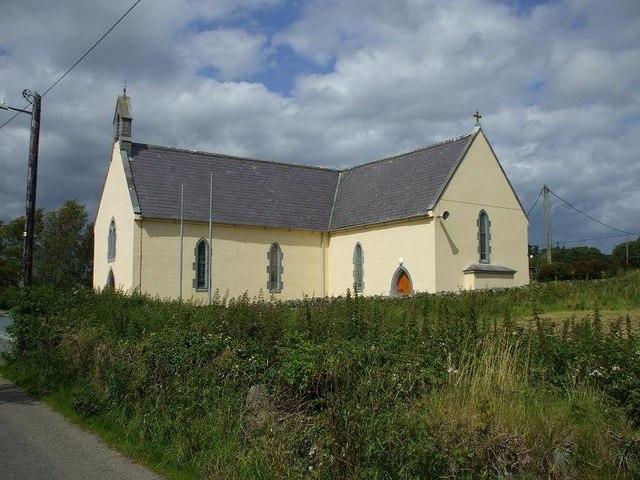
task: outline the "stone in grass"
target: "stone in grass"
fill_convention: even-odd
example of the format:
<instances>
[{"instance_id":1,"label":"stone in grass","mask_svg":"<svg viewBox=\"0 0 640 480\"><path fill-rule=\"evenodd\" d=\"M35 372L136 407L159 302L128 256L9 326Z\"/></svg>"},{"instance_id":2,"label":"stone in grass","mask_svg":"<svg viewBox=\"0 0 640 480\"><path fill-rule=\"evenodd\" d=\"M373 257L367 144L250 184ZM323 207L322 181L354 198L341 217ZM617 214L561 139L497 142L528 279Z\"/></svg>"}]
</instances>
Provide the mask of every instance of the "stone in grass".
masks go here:
<instances>
[{"instance_id":1,"label":"stone in grass","mask_svg":"<svg viewBox=\"0 0 640 480\"><path fill-rule=\"evenodd\" d=\"M266 385L262 384L258 384L250 387L245 402L245 416L244 420L245 428L248 432L253 433L263 429L270 420L270 404L269 397Z\"/></svg>"}]
</instances>

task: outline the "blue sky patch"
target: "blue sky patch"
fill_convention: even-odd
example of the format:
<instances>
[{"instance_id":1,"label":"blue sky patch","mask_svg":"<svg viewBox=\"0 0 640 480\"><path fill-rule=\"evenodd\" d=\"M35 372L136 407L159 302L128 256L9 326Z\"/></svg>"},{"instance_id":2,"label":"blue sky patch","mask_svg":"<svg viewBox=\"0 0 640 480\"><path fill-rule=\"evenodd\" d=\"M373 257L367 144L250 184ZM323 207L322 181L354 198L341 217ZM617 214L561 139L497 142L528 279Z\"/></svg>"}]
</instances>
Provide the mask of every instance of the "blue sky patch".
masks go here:
<instances>
[{"instance_id":1,"label":"blue sky patch","mask_svg":"<svg viewBox=\"0 0 640 480\"><path fill-rule=\"evenodd\" d=\"M323 74L331 73L334 67L333 63L323 66L317 64L309 59L299 55L289 45L280 45L275 48L275 52L269 60L265 69L252 76L251 80L259 82L265 85L270 91L277 92L286 96L290 96L295 84L296 77L300 75Z\"/></svg>"},{"instance_id":2,"label":"blue sky patch","mask_svg":"<svg viewBox=\"0 0 640 480\"><path fill-rule=\"evenodd\" d=\"M288 1L276 7L258 9L250 13L244 12L237 13L225 19L219 20L207 21L199 19L194 19L188 23L187 28L195 33L223 28L227 28L240 29L252 34L262 34L270 37L274 34L284 29L298 20L301 16L301 5L297 2Z\"/></svg>"}]
</instances>

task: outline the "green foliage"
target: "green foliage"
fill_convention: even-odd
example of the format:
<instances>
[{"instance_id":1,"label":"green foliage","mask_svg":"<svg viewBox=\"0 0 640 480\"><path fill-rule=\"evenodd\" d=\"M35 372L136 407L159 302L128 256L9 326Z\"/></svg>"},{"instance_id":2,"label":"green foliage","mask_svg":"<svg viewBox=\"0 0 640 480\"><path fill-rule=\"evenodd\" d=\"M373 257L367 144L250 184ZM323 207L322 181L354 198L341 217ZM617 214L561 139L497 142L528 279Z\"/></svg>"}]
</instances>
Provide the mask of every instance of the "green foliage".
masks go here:
<instances>
[{"instance_id":1,"label":"green foliage","mask_svg":"<svg viewBox=\"0 0 640 480\"><path fill-rule=\"evenodd\" d=\"M610 325L603 321L599 309L637 309L640 305L640 271L622 277L592 282L557 282L510 290L421 295L405 299L353 297L285 303L252 302L245 298L204 307L106 291L98 293L82 288L72 292L43 287L20 291L13 298L16 340L4 371L36 393L54 396L87 421L115 432L122 448L165 469L201 478L382 479L439 478L639 478L640 440L635 429L640 422L640 346L633 321L622 316ZM540 319L543 311L591 309L592 314L556 325ZM252 386L263 385L269 396L256 408L245 402Z\"/></svg>"},{"instance_id":2,"label":"green foliage","mask_svg":"<svg viewBox=\"0 0 640 480\"><path fill-rule=\"evenodd\" d=\"M71 199L58 209L45 212L39 209L36 213L34 251L34 282L40 284L50 284L62 288L91 284L93 253L93 228L88 222L85 206ZM8 287L18 285L20 280L23 243L24 217L18 217L6 224L0 221L0 292ZM4 294L0 293L0 299Z\"/></svg>"},{"instance_id":3,"label":"green foliage","mask_svg":"<svg viewBox=\"0 0 640 480\"><path fill-rule=\"evenodd\" d=\"M631 239L628 243L629 259L629 267L634 268L640 268L640 236L635 241ZM626 266L626 254L627 246L624 242L613 248L612 255L615 262L619 265Z\"/></svg>"},{"instance_id":4,"label":"green foliage","mask_svg":"<svg viewBox=\"0 0 640 480\"><path fill-rule=\"evenodd\" d=\"M530 260L530 273L533 279L543 282L557 280L567 280L608 278L616 275L619 265L611 256L604 254L594 247L579 246L570 248L560 247L552 248L552 263L547 265L545 252L541 252Z\"/></svg>"}]
</instances>

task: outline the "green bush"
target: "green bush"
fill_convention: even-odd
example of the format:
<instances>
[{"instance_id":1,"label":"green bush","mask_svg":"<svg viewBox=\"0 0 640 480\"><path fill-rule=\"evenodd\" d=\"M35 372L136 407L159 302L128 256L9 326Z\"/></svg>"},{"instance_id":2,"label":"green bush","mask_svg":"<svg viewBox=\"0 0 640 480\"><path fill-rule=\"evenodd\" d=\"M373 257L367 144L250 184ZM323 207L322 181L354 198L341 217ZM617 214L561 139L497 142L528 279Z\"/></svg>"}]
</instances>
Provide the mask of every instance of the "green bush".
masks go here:
<instances>
[{"instance_id":1,"label":"green bush","mask_svg":"<svg viewBox=\"0 0 640 480\"><path fill-rule=\"evenodd\" d=\"M322 479L502 478L639 478L640 442L635 428L640 422L640 346L632 320L623 316L609 325L603 322L598 309L637 309L640 304L640 274L606 280L539 284L513 290L424 295L403 299L353 297L283 303L241 299L205 307L82 289L68 293L45 287L17 292L14 303L16 341L4 371L34 392L65 399L66 405L84 418L115 432L124 449L166 469L201 478L299 478ZM556 325L541 320L539 313L556 310L591 310L591 314ZM269 392L256 405L246 401L249 391Z\"/></svg>"}]
</instances>

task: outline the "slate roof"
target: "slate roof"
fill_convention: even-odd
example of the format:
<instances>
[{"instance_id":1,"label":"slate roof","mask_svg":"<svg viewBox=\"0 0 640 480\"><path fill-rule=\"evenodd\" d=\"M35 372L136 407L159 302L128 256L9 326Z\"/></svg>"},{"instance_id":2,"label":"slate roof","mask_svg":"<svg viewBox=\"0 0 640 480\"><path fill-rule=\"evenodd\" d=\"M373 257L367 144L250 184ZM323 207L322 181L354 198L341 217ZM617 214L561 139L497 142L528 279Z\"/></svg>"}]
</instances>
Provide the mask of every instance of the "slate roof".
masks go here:
<instances>
[{"instance_id":1,"label":"slate roof","mask_svg":"<svg viewBox=\"0 0 640 480\"><path fill-rule=\"evenodd\" d=\"M330 229L337 229L351 226L371 224L423 215L433 207L445 185L467 149L473 134L432 145L410 152L347 169L341 172Z\"/></svg>"},{"instance_id":2,"label":"slate roof","mask_svg":"<svg viewBox=\"0 0 640 480\"><path fill-rule=\"evenodd\" d=\"M129 157L133 186L137 195L141 216L149 218L180 219L180 186L184 184L184 216L186 220L209 221L209 178L213 173L213 220L218 223L324 231L371 224L425 215L433 207L475 135L476 131L468 135L432 145L413 151L343 170L297 165L133 143Z\"/></svg>"},{"instance_id":3,"label":"slate roof","mask_svg":"<svg viewBox=\"0 0 640 480\"><path fill-rule=\"evenodd\" d=\"M210 174L213 174L213 218L215 222L240 225L281 227L322 231L327 230L339 171L314 167L295 165L183 150L133 143L130 156L131 171L142 217L180 219L181 185L184 185L184 216L186 220L209 221L209 207Z\"/></svg>"}]
</instances>

